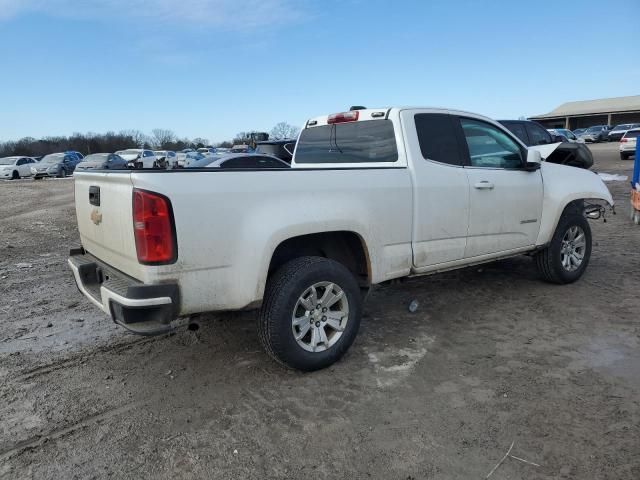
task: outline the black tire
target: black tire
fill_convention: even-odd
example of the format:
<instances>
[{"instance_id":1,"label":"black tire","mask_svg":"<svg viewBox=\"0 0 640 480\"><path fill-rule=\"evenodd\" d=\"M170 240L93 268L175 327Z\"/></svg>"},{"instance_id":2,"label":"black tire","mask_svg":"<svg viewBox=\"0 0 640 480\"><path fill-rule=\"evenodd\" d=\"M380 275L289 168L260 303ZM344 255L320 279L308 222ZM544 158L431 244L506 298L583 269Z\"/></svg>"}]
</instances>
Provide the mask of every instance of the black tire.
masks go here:
<instances>
[{"instance_id":1,"label":"black tire","mask_svg":"<svg viewBox=\"0 0 640 480\"><path fill-rule=\"evenodd\" d=\"M551 283L562 284L566 284L574 282L582 276L588 265L592 248L592 236L589 224L586 218L582 214L572 211L563 214L557 226L552 239L548 247L536 254L535 258L537 269L544 280ZM584 249L583 258L579 266L574 270L570 270L564 267L562 263L562 258L563 240L568 231L575 226L579 227L584 233L586 245Z\"/></svg>"},{"instance_id":2,"label":"black tire","mask_svg":"<svg viewBox=\"0 0 640 480\"><path fill-rule=\"evenodd\" d=\"M261 310L259 314L258 330L260 341L269 355L283 365L303 371L313 371L327 367L339 360L353 343L359 328L362 311L362 296L356 279L348 269L338 262L321 257L304 256L290 261L280 268L270 279L267 285ZM319 282L332 282L345 293L349 311L344 329L333 345L323 351L313 352L305 350L295 339L292 324L292 319L298 300L310 287Z\"/></svg>"},{"instance_id":3,"label":"black tire","mask_svg":"<svg viewBox=\"0 0 640 480\"><path fill-rule=\"evenodd\" d=\"M627 160L629 158L629 154L625 153L622 153L621 151L620 156L621 160Z\"/></svg>"},{"instance_id":4,"label":"black tire","mask_svg":"<svg viewBox=\"0 0 640 480\"><path fill-rule=\"evenodd\" d=\"M43 177L33 177L34 180L38 181L43 179Z\"/></svg>"},{"instance_id":5,"label":"black tire","mask_svg":"<svg viewBox=\"0 0 640 480\"><path fill-rule=\"evenodd\" d=\"M62 168L59 173L58 176L58 178L66 178L67 174L67 173L65 168Z\"/></svg>"},{"instance_id":6,"label":"black tire","mask_svg":"<svg viewBox=\"0 0 640 480\"><path fill-rule=\"evenodd\" d=\"M20 176L18 171L14 171L13 170L11 179L14 180L20 179Z\"/></svg>"}]
</instances>

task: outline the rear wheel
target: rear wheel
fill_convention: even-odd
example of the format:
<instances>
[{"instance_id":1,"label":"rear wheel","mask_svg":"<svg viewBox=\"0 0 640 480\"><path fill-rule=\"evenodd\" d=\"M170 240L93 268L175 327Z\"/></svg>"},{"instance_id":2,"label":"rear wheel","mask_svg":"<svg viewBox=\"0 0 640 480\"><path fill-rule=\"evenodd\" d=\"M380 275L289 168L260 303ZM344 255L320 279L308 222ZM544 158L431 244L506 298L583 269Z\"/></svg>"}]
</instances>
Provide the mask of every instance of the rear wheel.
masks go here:
<instances>
[{"instance_id":1,"label":"rear wheel","mask_svg":"<svg viewBox=\"0 0 640 480\"><path fill-rule=\"evenodd\" d=\"M627 160L629 158L629 154L621 152L620 154L620 158L623 160Z\"/></svg>"},{"instance_id":2,"label":"rear wheel","mask_svg":"<svg viewBox=\"0 0 640 480\"><path fill-rule=\"evenodd\" d=\"M11 180L12 178L12 180L16 180L20 178L19 172L17 171L13 171L12 174Z\"/></svg>"},{"instance_id":3,"label":"rear wheel","mask_svg":"<svg viewBox=\"0 0 640 480\"><path fill-rule=\"evenodd\" d=\"M59 173L58 177L61 178L66 178L67 174L66 169L64 168L62 168Z\"/></svg>"},{"instance_id":4,"label":"rear wheel","mask_svg":"<svg viewBox=\"0 0 640 480\"><path fill-rule=\"evenodd\" d=\"M590 227L587 220L582 214L574 212L566 212L561 218L549 246L537 254L535 258L538 269L543 279L551 283L564 284L575 282L582 276L589 262L592 245L592 237Z\"/></svg>"},{"instance_id":5,"label":"rear wheel","mask_svg":"<svg viewBox=\"0 0 640 480\"><path fill-rule=\"evenodd\" d=\"M312 371L327 367L340 359L352 344L358 332L362 308L362 297L357 281L350 271L340 263L321 257L302 257L288 262L275 273L268 283L259 317L259 334L261 342L270 356L286 366L305 371Z\"/></svg>"}]
</instances>

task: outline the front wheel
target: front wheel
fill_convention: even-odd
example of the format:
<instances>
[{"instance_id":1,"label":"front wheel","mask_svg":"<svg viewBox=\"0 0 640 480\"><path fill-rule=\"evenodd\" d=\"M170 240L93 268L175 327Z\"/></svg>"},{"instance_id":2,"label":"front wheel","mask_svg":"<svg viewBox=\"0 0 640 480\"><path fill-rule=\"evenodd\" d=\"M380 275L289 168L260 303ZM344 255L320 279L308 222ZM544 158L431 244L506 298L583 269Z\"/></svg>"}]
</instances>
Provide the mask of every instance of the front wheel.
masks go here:
<instances>
[{"instance_id":1,"label":"front wheel","mask_svg":"<svg viewBox=\"0 0 640 480\"><path fill-rule=\"evenodd\" d=\"M625 153L622 153L621 151L620 155L620 159L623 160L627 160L629 157L629 155Z\"/></svg>"},{"instance_id":2,"label":"front wheel","mask_svg":"<svg viewBox=\"0 0 640 480\"><path fill-rule=\"evenodd\" d=\"M543 279L549 282L559 284L566 284L574 282L582 276L589 262L592 248L592 236L589 224L586 218L581 213L564 213L560 220L549 246L537 254L535 258L538 269Z\"/></svg>"},{"instance_id":3,"label":"front wheel","mask_svg":"<svg viewBox=\"0 0 640 480\"><path fill-rule=\"evenodd\" d=\"M312 371L324 368L338 361L350 347L358 332L362 309L362 296L357 281L350 271L340 263L325 258L308 256L295 259L287 263L276 272L268 283L259 317L258 327L260 340L268 354L282 364L303 371Z\"/></svg>"},{"instance_id":4,"label":"front wheel","mask_svg":"<svg viewBox=\"0 0 640 480\"><path fill-rule=\"evenodd\" d=\"M20 179L20 176L18 171L14 171L13 170L11 179L14 180Z\"/></svg>"}]
</instances>

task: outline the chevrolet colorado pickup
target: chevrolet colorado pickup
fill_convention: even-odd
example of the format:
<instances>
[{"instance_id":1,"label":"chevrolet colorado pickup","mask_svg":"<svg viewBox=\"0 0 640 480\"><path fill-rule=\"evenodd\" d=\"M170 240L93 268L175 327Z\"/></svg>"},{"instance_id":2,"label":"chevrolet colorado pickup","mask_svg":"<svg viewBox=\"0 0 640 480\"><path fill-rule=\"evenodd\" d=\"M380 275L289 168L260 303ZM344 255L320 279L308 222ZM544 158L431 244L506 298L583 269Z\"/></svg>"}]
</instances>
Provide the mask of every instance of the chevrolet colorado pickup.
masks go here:
<instances>
[{"instance_id":1,"label":"chevrolet colorado pickup","mask_svg":"<svg viewBox=\"0 0 640 480\"><path fill-rule=\"evenodd\" d=\"M356 110L309 119L300 133L291 164L287 169L214 169L99 171L78 172L75 176L76 213L82 246L72 250L68 262L80 291L117 323L138 334L168 333L193 313L259 308L258 334L268 354L285 365L307 371L323 368L338 360L350 347L358 331L365 295L372 285L407 276L426 275L522 254L532 255L543 279L563 285L580 279L590 259L592 238L587 216L592 216L594 201L613 205L612 197L601 179L591 171L541 161L540 152L527 146L502 125L490 119L467 112L422 108L384 108Z\"/></svg>"}]
</instances>

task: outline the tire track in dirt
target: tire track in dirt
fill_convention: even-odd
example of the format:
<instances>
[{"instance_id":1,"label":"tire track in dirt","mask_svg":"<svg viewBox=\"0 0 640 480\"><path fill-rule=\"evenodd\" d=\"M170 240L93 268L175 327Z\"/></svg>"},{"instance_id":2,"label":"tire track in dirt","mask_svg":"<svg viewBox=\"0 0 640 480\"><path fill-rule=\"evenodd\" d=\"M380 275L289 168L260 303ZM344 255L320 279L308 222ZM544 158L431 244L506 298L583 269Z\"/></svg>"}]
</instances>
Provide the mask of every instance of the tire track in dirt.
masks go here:
<instances>
[{"instance_id":1,"label":"tire track in dirt","mask_svg":"<svg viewBox=\"0 0 640 480\"><path fill-rule=\"evenodd\" d=\"M105 353L122 353L136 346L148 344L160 341L163 337L143 337L132 341L98 347L90 353L84 352L56 361L44 365L40 365L25 370L16 376L7 379L18 382L22 382L66 368L77 365L89 359Z\"/></svg>"},{"instance_id":2,"label":"tire track in dirt","mask_svg":"<svg viewBox=\"0 0 640 480\"><path fill-rule=\"evenodd\" d=\"M10 447L0 451L0 461L5 461L12 457L38 448L48 441L60 439L77 431L88 427L103 420L107 420L120 414L128 412L136 408L144 405L144 402L134 402L117 407L108 409L97 414L87 416L80 420L64 427L54 429L45 434L33 436L27 439L18 442Z\"/></svg>"}]
</instances>

